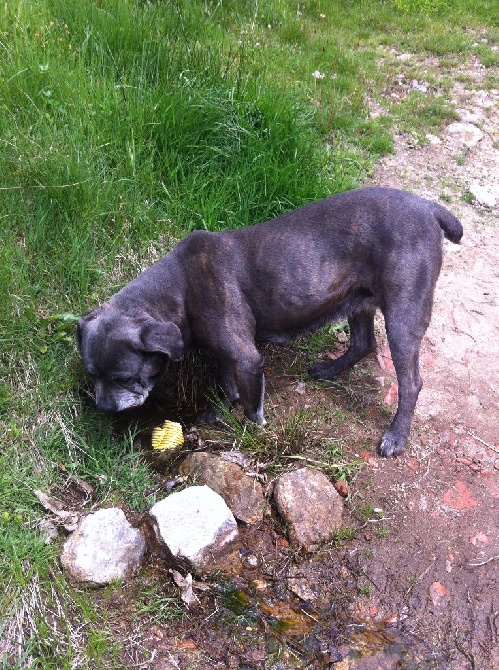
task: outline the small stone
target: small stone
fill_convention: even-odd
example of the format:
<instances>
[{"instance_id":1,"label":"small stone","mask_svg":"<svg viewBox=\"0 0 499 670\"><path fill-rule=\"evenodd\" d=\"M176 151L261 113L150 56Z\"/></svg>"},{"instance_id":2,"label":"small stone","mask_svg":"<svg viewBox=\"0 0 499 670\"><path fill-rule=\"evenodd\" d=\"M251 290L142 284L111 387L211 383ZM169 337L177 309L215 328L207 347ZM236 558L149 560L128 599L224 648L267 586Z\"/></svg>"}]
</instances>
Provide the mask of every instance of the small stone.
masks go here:
<instances>
[{"instance_id":1,"label":"small stone","mask_svg":"<svg viewBox=\"0 0 499 670\"><path fill-rule=\"evenodd\" d=\"M472 110L468 109L458 109L456 110L462 122L467 123L475 124L482 122L484 118L483 110L479 108L473 108Z\"/></svg>"},{"instance_id":2,"label":"small stone","mask_svg":"<svg viewBox=\"0 0 499 670\"><path fill-rule=\"evenodd\" d=\"M343 480L340 480L334 483L334 487L341 497L346 498L348 495L348 486L347 482Z\"/></svg>"},{"instance_id":3,"label":"small stone","mask_svg":"<svg viewBox=\"0 0 499 670\"><path fill-rule=\"evenodd\" d=\"M279 513L289 530L289 536L293 544L303 547L307 551L312 551L319 547L321 543L329 541L341 524L343 508L343 502L341 497L325 475L309 468L301 468L294 471L280 476L275 485L274 496Z\"/></svg>"},{"instance_id":4,"label":"small stone","mask_svg":"<svg viewBox=\"0 0 499 670\"><path fill-rule=\"evenodd\" d=\"M445 602L449 595L449 592L447 588L439 582L433 582L430 587L430 595L433 605L436 607Z\"/></svg>"},{"instance_id":5,"label":"small stone","mask_svg":"<svg viewBox=\"0 0 499 670\"><path fill-rule=\"evenodd\" d=\"M264 582L266 581L260 579L256 579L251 582L251 584L255 589L257 591L263 591L267 590L268 586L267 582Z\"/></svg>"},{"instance_id":6,"label":"small stone","mask_svg":"<svg viewBox=\"0 0 499 670\"><path fill-rule=\"evenodd\" d=\"M425 93L428 91L428 85L418 82L418 80L413 80L412 83L412 89L420 92Z\"/></svg>"},{"instance_id":7,"label":"small stone","mask_svg":"<svg viewBox=\"0 0 499 670\"><path fill-rule=\"evenodd\" d=\"M389 345L385 345L385 346L378 350L376 354L377 361L381 368L390 371L395 372L395 366L394 366Z\"/></svg>"},{"instance_id":8,"label":"small stone","mask_svg":"<svg viewBox=\"0 0 499 670\"><path fill-rule=\"evenodd\" d=\"M248 554L248 555L242 557L241 561L244 567L251 569L254 569L258 567L258 558L256 555L252 554Z\"/></svg>"},{"instance_id":9,"label":"small stone","mask_svg":"<svg viewBox=\"0 0 499 670\"><path fill-rule=\"evenodd\" d=\"M173 494L155 504L150 510L150 514L156 523L155 531L158 540L164 547L170 561L189 571L199 574L204 574L216 570L222 563L232 544L238 537L237 523L222 497L207 486L193 486Z\"/></svg>"},{"instance_id":10,"label":"small stone","mask_svg":"<svg viewBox=\"0 0 499 670\"><path fill-rule=\"evenodd\" d=\"M106 508L98 511L83 518L77 528L64 545L61 556L62 566L73 580L96 586L106 585L114 580L124 580L129 578L138 567L143 557L146 547L145 539L141 532L130 525L121 509L115 508Z\"/></svg>"},{"instance_id":11,"label":"small stone","mask_svg":"<svg viewBox=\"0 0 499 670\"><path fill-rule=\"evenodd\" d=\"M288 578L287 583L289 589L302 600L306 602L313 602L317 597L306 579L294 578Z\"/></svg>"},{"instance_id":12,"label":"small stone","mask_svg":"<svg viewBox=\"0 0 499 670\"><path fill-rule=\"evenodd\" d=\"M426 133L426 138L431 145L438 145L442 144L442 140L437 136L434 135L430 133Z\"/></svg>"},{"instance_id":13,"label":"small stone","mask_svg":"<svg viewBox=\"0 0 499 670\"><path fill-rule=\"evenodd\" d=\"M473 102L480 107L488 109L494 106L494 101L492 97L488 91L482 90L477 90L474 96Z\"/></svg>"},{"instance_id":14,"label":"small stone","mask_svg":"<svg viewBox=\"0 0 499 670\"><path fill-rule=\"evenodd\" d=\"M387 392L384 397L383 402L388 405L391 405L395 403L397 399L398 395L398 384L396 383L392 383L394 384L391 384Z\"/></svg>"}]
</instances>

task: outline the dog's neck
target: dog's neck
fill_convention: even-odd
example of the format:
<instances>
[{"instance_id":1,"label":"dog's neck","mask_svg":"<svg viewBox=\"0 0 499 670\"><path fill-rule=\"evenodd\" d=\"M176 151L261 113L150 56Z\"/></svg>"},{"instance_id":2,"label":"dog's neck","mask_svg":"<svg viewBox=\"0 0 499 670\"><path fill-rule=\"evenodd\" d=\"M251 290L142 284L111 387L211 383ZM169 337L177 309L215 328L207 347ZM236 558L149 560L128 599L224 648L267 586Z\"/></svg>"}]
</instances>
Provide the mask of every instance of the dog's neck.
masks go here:
<instances>
[{"instance_id":1,"label":"dog's neck","mask_svg":"<svg viewBox=\"0 0 499 670\"><path fill-rule=\"evenodd\" d=\"M150 319L163 322L172 322L179 327L182 332L186 329L185 298L185 283L181 272L176 271L176 261L171 254L168 254L111 298L109 302L113 307L124 308L127 314L134 319L145 320ZM165 265L169 265L167 273L165 269ZM169 281L165 282L165 276L169 277Z\"/></svg>"}]
</instances>

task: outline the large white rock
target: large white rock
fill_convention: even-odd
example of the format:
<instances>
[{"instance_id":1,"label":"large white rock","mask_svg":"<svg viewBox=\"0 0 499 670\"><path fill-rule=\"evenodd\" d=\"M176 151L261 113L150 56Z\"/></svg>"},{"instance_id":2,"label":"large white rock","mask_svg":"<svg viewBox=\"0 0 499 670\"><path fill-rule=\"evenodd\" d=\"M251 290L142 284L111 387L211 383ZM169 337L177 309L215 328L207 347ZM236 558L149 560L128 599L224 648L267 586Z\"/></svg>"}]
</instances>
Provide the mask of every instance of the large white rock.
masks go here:
<instances>
[{"instance_id":1,"label":"large white rock","mask_svg":"<svg viewBox=\"0 0 499 670\"><path fill-rule=\"evenodd\" d=\"M114 580L121 580L128 579L138 567L143 557L146 547L145 539L141 532L131 526L122 510L117 508L105 508L83 518L75 531L65 543L62 550L61 559L62 566L73 580L88 583L95 586L102 586Z\"/></svg>"},{"instance_id":2,"label":"large white rock","mask_svg":"<svg viewBox=\"0 0 499 670\"><path fill-rule=\"evenodd\" d=\"M155 529L158 541L163 544L170 559L185 569L200 574L214 571L238 535L237 524L232 513L221 496L207 486L193 486L174 493L157 503L151 508L150 513L155 522Z\"/></svg>"}]
</instances>

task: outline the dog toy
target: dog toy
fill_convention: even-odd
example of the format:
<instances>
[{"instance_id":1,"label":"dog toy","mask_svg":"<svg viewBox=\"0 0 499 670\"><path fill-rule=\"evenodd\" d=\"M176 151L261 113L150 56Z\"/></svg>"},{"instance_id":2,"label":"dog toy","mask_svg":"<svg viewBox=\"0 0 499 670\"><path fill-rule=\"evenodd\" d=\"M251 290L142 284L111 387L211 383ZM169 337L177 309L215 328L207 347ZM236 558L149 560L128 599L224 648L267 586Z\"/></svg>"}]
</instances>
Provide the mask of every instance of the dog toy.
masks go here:
<instances>
[{"instance_id":1,"label":"dog toy","mask_svg":"<svg viewBox=\"0 0 499 670\"><path fill-rule=\"evenodd\" d=\"M152 445L153 449L162 451L163 450L171 450L183 444L184 441L181 424L167 420L160 426L153 429L152 436Z\"/></svg>"}]
</instances>

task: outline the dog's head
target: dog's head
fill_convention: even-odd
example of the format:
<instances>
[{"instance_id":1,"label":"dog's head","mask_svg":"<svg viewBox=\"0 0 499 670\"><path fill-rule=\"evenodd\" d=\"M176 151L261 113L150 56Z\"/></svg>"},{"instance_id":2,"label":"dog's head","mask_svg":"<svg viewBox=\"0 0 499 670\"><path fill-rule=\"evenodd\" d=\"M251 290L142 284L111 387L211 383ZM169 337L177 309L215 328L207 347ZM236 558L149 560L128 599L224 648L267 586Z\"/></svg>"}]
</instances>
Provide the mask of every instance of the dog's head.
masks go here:
<instances>
[{"instance_id":1,"label":"dog's head","mask_svg":"<svg viewBox=\"0 0 499 670\"><path fill-rule=\"evenodd\" d=\"M77 343L87 372L95 378L95 389L96 403L99 409L110 411L119 411L142 405L146 399L165 366L165 362L169 359L176 361L182 359L184 352L184 345L180 329L173 322L162 322L151 319L138 320L122 314L111 306L107 305L96 309L80 319L77 326Z\"/></svg>"}]
</instances>

